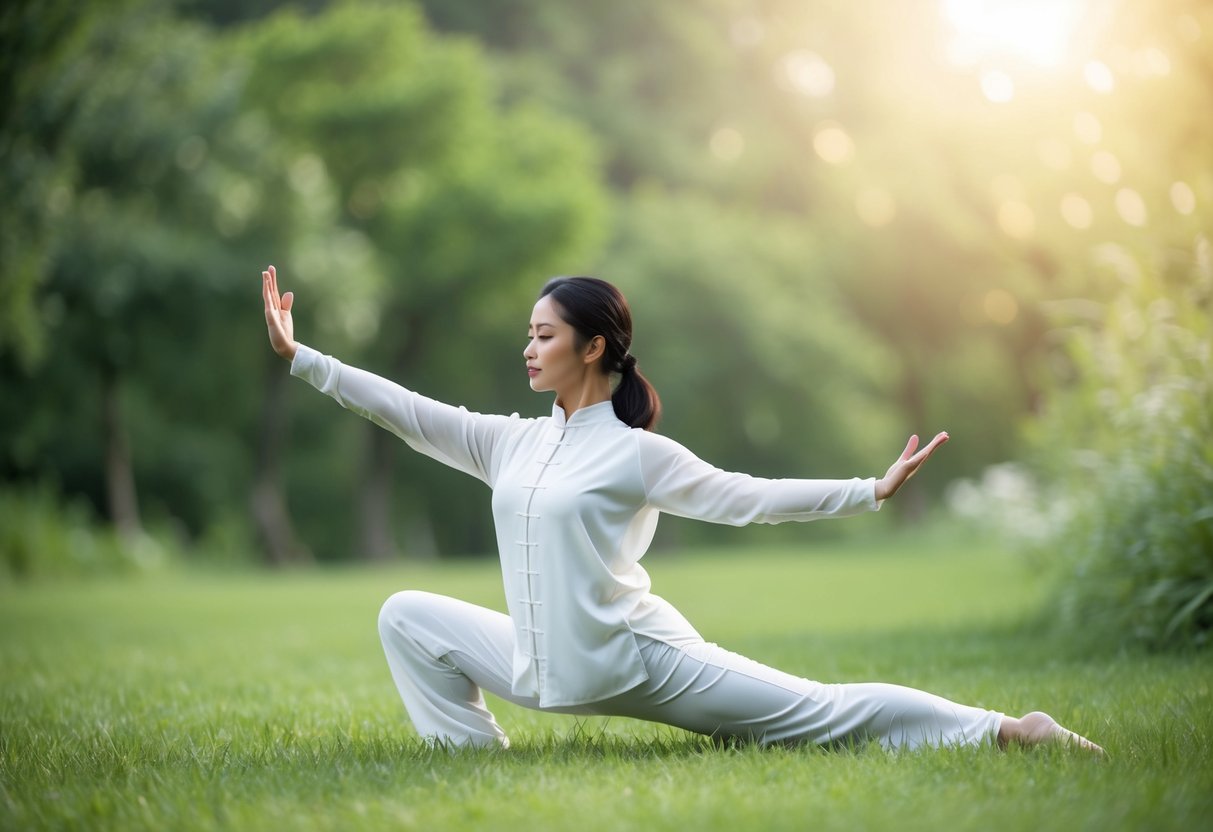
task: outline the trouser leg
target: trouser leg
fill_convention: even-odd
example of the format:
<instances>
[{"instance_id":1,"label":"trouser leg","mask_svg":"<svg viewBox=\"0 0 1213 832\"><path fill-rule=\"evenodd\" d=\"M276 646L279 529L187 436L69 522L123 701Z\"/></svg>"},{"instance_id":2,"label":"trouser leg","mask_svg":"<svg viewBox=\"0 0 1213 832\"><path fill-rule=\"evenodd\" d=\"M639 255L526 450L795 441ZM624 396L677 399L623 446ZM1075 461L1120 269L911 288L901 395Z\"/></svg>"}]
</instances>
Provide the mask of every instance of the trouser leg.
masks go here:
<instances>
[{"instance_id":1,"label":"trouser leg","mask_svg":"<svg viewBox=\"0 0 1213 832\"><path fill-rule=\"evenodd\" d=\"M508 745L508 739L485 704L481 688L508 690L514 633L508 616L463 602L423 592L407 591L394 594L384 603L379 616L379 632L391 674L418 734L462 745ZM458 663L454 653L473 658L479 678L474 680Z\"/></svg>"},{"instance_id":2,"label":"trouser leg","mask_svg":"<svg viewBox=\"0 0 1213 832\"><path fill-rule=\"evenodd\" d=\"M995 737L1002 714L957 704L928 693L892 684L822 684L779 671L707 643L678 648L642 637L638 639L651 677L633 690L594 705L596 712L656 721L719 737L734 737L766 743L806 741L821 744L875 739L887 748L912 748L921 745L977 744Z\"/></svg>"},{"instance_id":3,"label":"trouser leg","mask_svg":"<svg viewBox=\"0 0 1213 832\"><path fill-rule=\"evenodd\" d=\"M406 591L394 594L384 604L379 616L379 631L391 674L418 734L456 745L509 746L508 738L486 706L483 690L526 708L539 709L537 697L519 697L511 692L515 631L508 615L448 597L420 591ZM588 707L547 709L561 713L589 714Z\"/></svg>"}]
</instances>

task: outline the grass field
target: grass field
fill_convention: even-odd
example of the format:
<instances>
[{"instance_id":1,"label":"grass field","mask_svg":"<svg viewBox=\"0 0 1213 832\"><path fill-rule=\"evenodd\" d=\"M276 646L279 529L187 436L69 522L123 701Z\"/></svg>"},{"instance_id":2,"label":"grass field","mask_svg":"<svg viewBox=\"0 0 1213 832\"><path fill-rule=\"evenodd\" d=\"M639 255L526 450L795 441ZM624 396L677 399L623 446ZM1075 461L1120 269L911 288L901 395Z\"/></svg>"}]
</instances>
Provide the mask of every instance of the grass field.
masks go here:
<instances>
[{"instance_id":1,"label":"grass field","mask_svg":"<svg viewBox=\"0 0 1213 832\"><path fill-rule=\"evenodd\" d=\"M675 603L709 640L796 673L827 681L889 681L921 687L957 700L1013 713L1041 708L1109 748L1104 761L1056 748L1000 752L990 748L889 754L872 745L849 750L714 748L681 731L626 720L572 719L491 703L514 744L510 751L450 753L428 750L415 739L388 675L374 627L378 606L390 592L407 587L446 592L500 609L501 592L495 563L227 576L177 574L131 581L0 587L0 830L49 829L428 829L729 829L1098 829L1213 829L1213 661L1208 657L1081 655L1041 636L1026 622L1047 589L1022 563L983 544L932 547L919 542L881 553L856 544L798 552L755 550L654 556L647 560L657 591Z\"/></svg>"}]
</instances>

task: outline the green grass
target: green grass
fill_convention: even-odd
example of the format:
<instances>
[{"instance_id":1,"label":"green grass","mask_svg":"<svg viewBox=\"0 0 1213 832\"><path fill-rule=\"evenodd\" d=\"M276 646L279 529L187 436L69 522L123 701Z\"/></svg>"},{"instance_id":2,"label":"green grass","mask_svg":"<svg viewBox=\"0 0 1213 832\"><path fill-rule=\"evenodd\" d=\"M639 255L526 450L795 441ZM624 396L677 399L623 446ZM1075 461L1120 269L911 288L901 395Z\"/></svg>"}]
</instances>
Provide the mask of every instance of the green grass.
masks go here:
<instances>
[{"instance_id":1,"label":"green grass","mask_svg":"<svg viewBox=\"0 0 1213 832\"><path fill-rule=\"evenodd\" d=\"M919 542L871 552L856 544L801 552L740 550L651 557L656 591L675 602L709 640L797 673L828 681L882 680L918 686L963 702L1018 713L1039 707L1107 746L1111 757L1101 761L1055 748L1001 752L988 748L889 754L872 745L848 750L716 748L678 730L620 719L573 719L491 703L515 745L508 752L429 751L416 740L391 683L377 639L375 620L381 600L400 587L431 589L501 608L495 563L232 576L177 574L131 581L0 588L0 829L579 829L1077 829L1206 829L1213 817L1213 671L1208 657L1081 655L1043 637L1025 621L1048 589L1021 564L986 545L930 547Z\"/></svg>"}]
</instances>

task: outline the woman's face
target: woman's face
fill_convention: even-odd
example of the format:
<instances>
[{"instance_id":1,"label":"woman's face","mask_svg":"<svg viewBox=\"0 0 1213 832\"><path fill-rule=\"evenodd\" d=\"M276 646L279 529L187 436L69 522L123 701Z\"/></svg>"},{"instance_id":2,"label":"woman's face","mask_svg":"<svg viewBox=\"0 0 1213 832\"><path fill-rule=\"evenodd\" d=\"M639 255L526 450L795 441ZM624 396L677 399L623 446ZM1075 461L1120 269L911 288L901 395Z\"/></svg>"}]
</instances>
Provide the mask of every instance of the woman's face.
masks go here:
<instances>
[{"instance_id":1,"label":"woman's face","mask_svg":"<svg viewBox=\"0 0 1213 832\"><path fill-rule=\"evenodd\" d=\"M576 332L572 326L563 320L554 301L550 295L543 297L535 304L528 329L528 343L523 353L526 363L531 389L537 392L569 390L582 382L592 365L587 359L593 347L593 341L579 350L576 343Z\"/></svg>"}]
</instances>

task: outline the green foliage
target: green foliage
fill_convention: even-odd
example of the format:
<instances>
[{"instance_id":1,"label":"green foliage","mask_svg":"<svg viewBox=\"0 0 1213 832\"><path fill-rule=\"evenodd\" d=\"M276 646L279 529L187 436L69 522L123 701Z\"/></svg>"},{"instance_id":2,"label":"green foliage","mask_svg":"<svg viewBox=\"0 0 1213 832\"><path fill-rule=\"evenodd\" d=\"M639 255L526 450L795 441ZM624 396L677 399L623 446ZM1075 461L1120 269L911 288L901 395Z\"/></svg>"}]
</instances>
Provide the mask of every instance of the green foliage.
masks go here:
<instances>
[{"instance_id":1,"label":"green foliage","mask_svg":"<svg viewBox=\"0 0 1213 832\"><path fill-rule=\"evenodd\" d=\"M37 363L47 349L36 294L49 257L50 221L62 200L61 183L63 176L47 153L55 143L53 114L39 104L46 75L53 72L67 45L79 14L75 4L64 2L39 3L16 0L0 12L0 178L0 189L6 196L0 203L0 353L13 352L24 367Z\"/></svg>"},{"instance_id":2,"label":"green foliage","mask_svg":"<svg viewBox=\"0 0 1213 832\"><path fill-rule=\"evenodd\" d=\"M11 580L25 581L148 572L161 568L177 556L174 545L166 542L168 538L142 535L136 539L124 539L109 526L98 524L88 509L82 503L62 503L49 487L0 491L0 581Z\"/></svg>"},{"instance_id":3,"label":"green foliage","mask_svg":"<svg viewBox=\"0 0 1213 832\"><path fill-rule=\"evenodd\" d=\"M21 67L17 118L5 123L2 135L19 153L6 154L0 167L11 177L42 170L21 183L21 204L39 255L27 317L35 327L25 346L0 344L0 380L6 391L0 421L9 439L0 463L4 478L25 483L50 476L67 492L110 510L110 520L140 525L134 499L119 517L112 491L121 471L143 487L142 512L195 534L207 523L211 507L239 493L243 436L260 387L254 374L236 372L248 359L231 361L230 344L261 334L233 312L248 308L238 272L256 247L282 238L291 210L257 211L258 205L280 191L284 173L274 160L274 145L240 114L241 73L217 51L209 30L178 20L151 4L122 3L72 16L70 25L54 29L42 51ZM4 267L0 282L21 277Z\"/></svg>"},{"instance_id":4,"label":"green foliage","mask_svg":"<svg viewBox=\"0 0 1213 832\"><path fill-rule=\"evenodd\" d=\"M418 459L290 383L264 346L255 284L257 268L273 261L297 296L297 333L306 342L435 396L485 411L547 412L518 376L519 333L537 288L550 273L600 273L633 295L645 363L666 400L668 431L714 462L757 473L842 475L878 471L908 433L949 429L953 441L891 509L911 508L949 481L1023 453L1017 430L1055 386L1045 305L1073 296L1108 304L1114 292L1087 260L1092 247L1108 241L1151 263L1209 229L1213 5L1198 0L1084 3L1066 55L1051 68L975 46L974 62L955 61L947 3L906 0L891 14L886 0L709 0L687 4L537 0L417 0L411 3L310 0L122 0L101 4L13 0L0 13L0 430L0 482L17 487L47 478L115 515L114 471L126 468L142 514L172 524L190 538L266 539L264 517L245 520L254 494L275 494L304 544L323 559L361 555L371 493L396 485L378 513L407 551L474 552L493 546L480 486ZM1011 101L991 101L982 83L1004 71L1015 87ZM1044 15L1070 4L1004 4ZM1019 31L1039 46L1045 31Z\"/></svg>"},{"instance_id":5,"label":"green foliage","mask_svg":"<svg viewBox=\"0 0 1213 832\"><path fill-rule=\"evenodd\" d=\"M492 309L499 332L503 300L517 305L521 317L536 279L594 248L602 205L592 144L582 130L523 100L500 106L481 52L470 41L435 37L411 6L343 4L308 18L289 10L220 32L174 16L164 3L127 2L82 14L36 14L33 8L8 9L0 22L13 75L0 136L0 178L20 197L1 205L0 312L0 428L11 438L0 455L0 479L21 483L49 476L131 526L143 515L167 519L191 538L230 537L256 488L285 491L298 501L304 539L325 556L350 552L353 511L334 509L331 489L318 494L325 511L311 511L312 484L364 480L360 454L332 427L344 414L300 418L303 429L335 440L292 446L299 464L281 464L289 422L286 398L273 392L287 369L266 350L256 291L258 269L274 261L299 299L296 318L299 337L353 362L376 364L441 397L454 398L497 374L493 363L464 360L464 350L436 348L438 334L476 325ZM409 494L420 512L431 497L444 522L473 483L437 497L427 482ZM113 500L114 484L124 479L137 485L126 502Z\"/></svg>"},{"instance_id":6,"label":"green foliage","mask_svg":"<svg viewBox=\"0 0 1213 832\"><path fill-rule=\"evenodd\" d=\"M593 141L582 128L523 97L500 102L488 62L477 44L466 39L434 36L414 7L396 4L339 4L312 18L285 10L233 33L230 49L249 66L246 105L281 132L284 143L300 156L301 184L296 201L329 203L329 216L345 244L335 249L321 241L302 239L278 265L284 289L297 291L296 334L301 340L434 397L494 411L510 408L521 383L494 399L505 378L519 381L516 345L536 290L545 276L591 257L602 236L605 204ZM358 554L392 555L401 549L460 552L489 550L494 540L477 482L447 475L374 428L314 398L303 412L327 439L313 449L291 446L292 457L319 453L319 459L297 460L320 474L290 483L303 533L324 558ZM334 506L335 478L348 483L349 504ZM389 500L393 510L368 518L367 504Z\"/></svg>"},{"instance_id":7,"label":"green foliage","mask_svg":"<svg viewBox=\"0 0 1213 832\"><path fill-rule=\"evenodd\" d=\"M884 404L892 386L888 353L866 337L858 321L848 313L822 263L822 240L795 221L729 207L709 198L650 188L638 190L618 205L617 235L606 257L605 273L613 274L630 299L637 328L635 351L666 404L662 429L717 465L764 476L846 476L886 465L905 438Z\"/></svg>"},{"instance_id":8,"label":"green foliage","mask_svg":"<svg viewBox=\"0 0 1213 832\"><path fill-rule=\"evenodd\" d=\"M1034 437L1057 491L1068 495L1069 515L1047 546L1071 564L1060 597L1063 622L1081 638L1159 648L1208 645L1213 639L1213 421L1213 270L1208 242L1201 241L1195 262L1167 276L1142 266L1122 250L1106 248L1102 258L1123 283L1122 292L1088 321L1073 321L1066 336L1072 381L1054 394Z\"/></svg>"}]
</instances>

